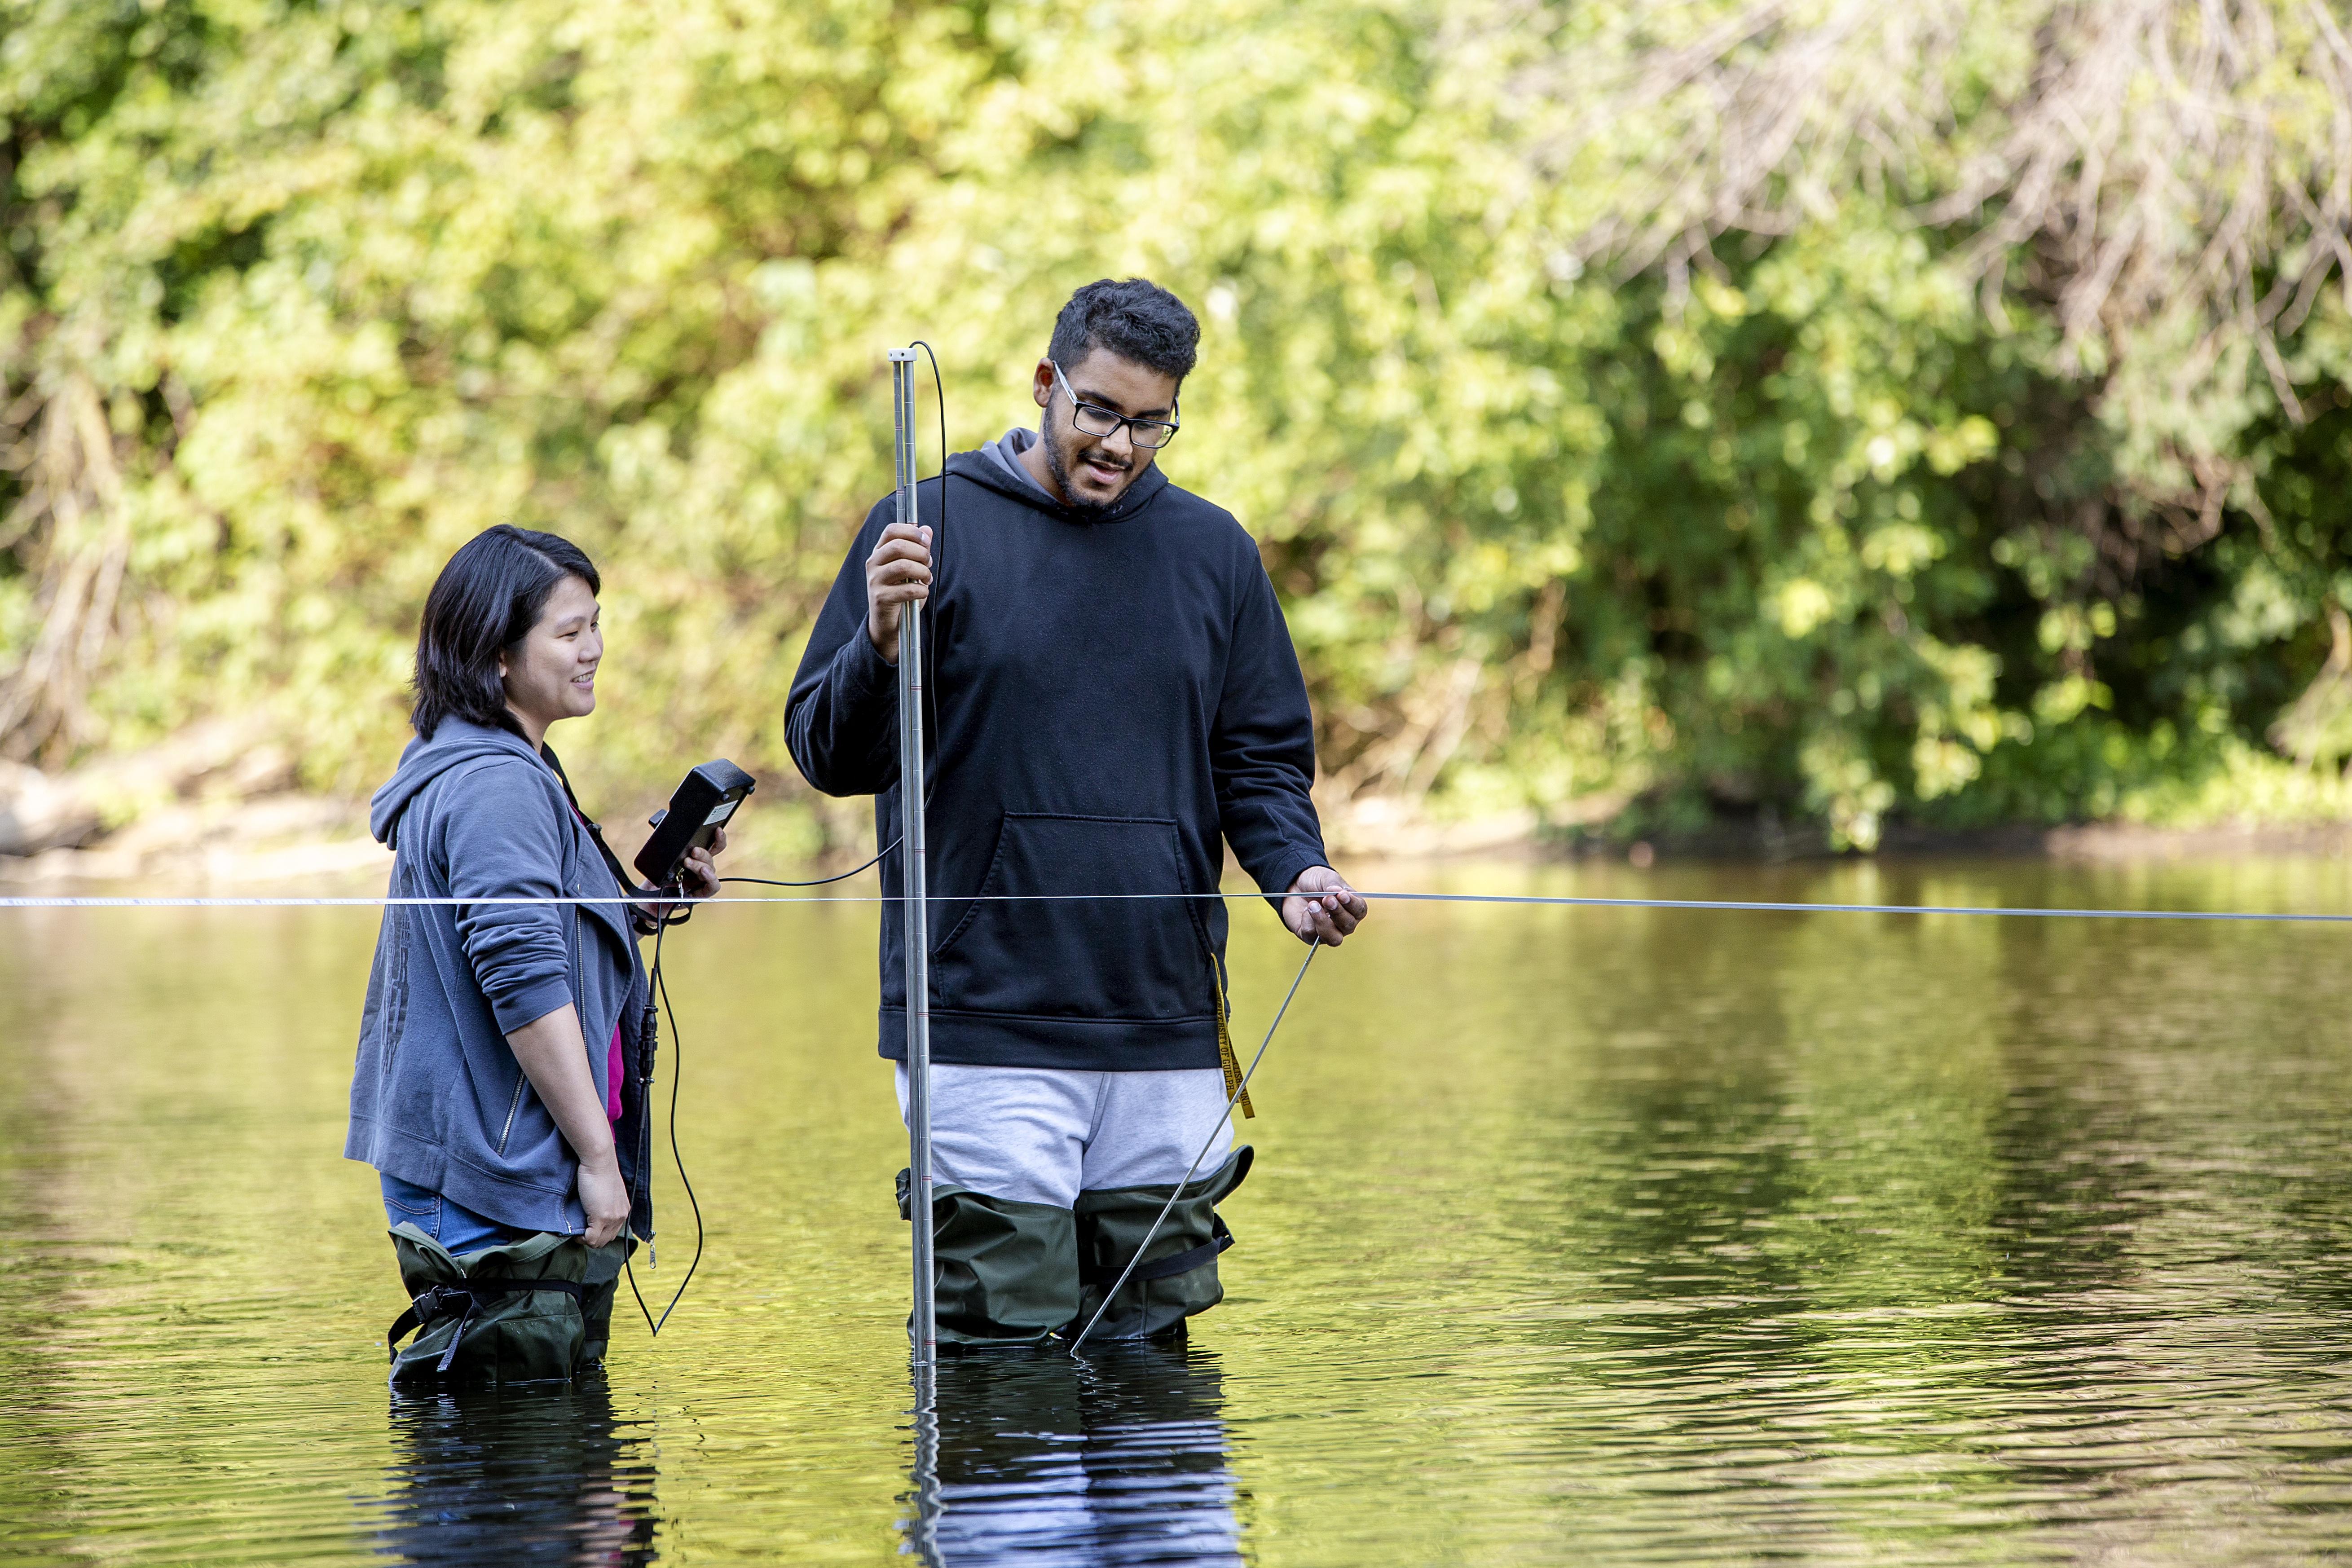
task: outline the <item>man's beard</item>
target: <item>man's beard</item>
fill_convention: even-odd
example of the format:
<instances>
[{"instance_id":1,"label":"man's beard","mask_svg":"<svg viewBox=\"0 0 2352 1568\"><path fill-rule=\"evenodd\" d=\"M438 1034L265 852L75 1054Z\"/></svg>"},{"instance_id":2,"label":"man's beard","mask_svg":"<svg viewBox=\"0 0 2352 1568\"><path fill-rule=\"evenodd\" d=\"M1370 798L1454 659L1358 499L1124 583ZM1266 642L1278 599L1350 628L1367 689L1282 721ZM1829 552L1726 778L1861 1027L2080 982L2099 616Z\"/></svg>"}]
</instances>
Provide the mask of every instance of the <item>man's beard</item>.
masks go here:
<instances>
[{"instance_id":1,"label":"man's beard","mask_svg":"<svg viewBox=\"0 0 2352 1568\"><path fill-rule=\"evenodd\" d=\"M1067 506L1072 510L1087 512L1104 512L1123 499L1127 490L1123 488L1118 495L1107 501L1097 500L1084 497L1074 487L1069 471L1055 441L1041 436L1048 468Z\"/></svg>"}]
</instances>

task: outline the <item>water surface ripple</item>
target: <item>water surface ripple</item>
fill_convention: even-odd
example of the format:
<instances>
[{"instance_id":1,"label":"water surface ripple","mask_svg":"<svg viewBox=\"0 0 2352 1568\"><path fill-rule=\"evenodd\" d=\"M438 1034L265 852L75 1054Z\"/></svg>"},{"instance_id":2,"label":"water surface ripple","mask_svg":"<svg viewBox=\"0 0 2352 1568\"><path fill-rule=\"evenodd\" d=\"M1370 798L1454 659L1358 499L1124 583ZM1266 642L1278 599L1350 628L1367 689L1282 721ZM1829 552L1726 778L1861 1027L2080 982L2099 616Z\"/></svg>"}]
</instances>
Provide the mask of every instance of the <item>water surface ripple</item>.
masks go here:
<instances>
[{"instance_id":1,"label":"water surface ripple","mask_svg":"<svg viewBox=\"0 0 2352 1568\"><path fill-rule=\"evenodd\" d=\"M976 1358L942 1366L935 1439L908 1414L902 1244L890 1186L904 1152L873 1034L872 908L709 910L669 946L684 1039L683 1147L710 1223L703 1272L659 1342L623 1324L608 1376L570 1388L395 1399L383 1388L382 1330L402 1305L370 1173L336 1157L373 916L364 909L0 910L0 1558L25 1564L657 1563L1243 1563L2324 1562L2352 1552L2352 1058L2342 932L2325 927L1421 904L1386 906L1359 941L1316 963L1255 1085L1256 1172L1229 1205L1228 1300L1181 1347ZM2162 865L1902 862L1782 867L1470 869L1381 879L1429 890L1858 902L2352 910L2347 863L2252 859ZM1298 958L1263 910L1236 905L1237 1032L1263 1026ZM667 1298L692 1240L670 1175L659 1264L644 1281Z\"/></svg>"}]
</instances>

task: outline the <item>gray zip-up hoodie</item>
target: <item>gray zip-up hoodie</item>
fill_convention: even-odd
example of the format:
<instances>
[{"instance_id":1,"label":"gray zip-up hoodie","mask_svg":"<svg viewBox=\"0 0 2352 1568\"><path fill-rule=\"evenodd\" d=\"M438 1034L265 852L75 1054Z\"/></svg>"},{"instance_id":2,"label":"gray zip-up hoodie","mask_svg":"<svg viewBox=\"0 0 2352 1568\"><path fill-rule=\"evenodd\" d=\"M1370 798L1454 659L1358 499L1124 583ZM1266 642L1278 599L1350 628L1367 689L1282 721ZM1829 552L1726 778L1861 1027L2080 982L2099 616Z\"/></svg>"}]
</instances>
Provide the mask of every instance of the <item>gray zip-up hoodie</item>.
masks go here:
<instances>
[{"instance_id":1,"label":"gray zip-up hoodie","mask_svg":"<svg viewBox=\"0 0 2352 1568\"><path fill-rule=\"evenodd\" d=\"M652 1010L625 904L465 903L386 907L361 1024L345 1154L499 1222L530 1230L579 1235L586 1226L576 1192L577 1160L523 1075L504 1036L572 1002L578 1008L592 1074L607 1104L609 1042L619 1026L625 1068L615 1141L633 1199L631 1230L651 1237L645 1089L652 1072ZM372 799L371 831L395 852L390 895L467 900L562 897L614 898L621 892L550 764L516 734L451 718L407 747L394 774Z\"/></svg>"}]
</instances>

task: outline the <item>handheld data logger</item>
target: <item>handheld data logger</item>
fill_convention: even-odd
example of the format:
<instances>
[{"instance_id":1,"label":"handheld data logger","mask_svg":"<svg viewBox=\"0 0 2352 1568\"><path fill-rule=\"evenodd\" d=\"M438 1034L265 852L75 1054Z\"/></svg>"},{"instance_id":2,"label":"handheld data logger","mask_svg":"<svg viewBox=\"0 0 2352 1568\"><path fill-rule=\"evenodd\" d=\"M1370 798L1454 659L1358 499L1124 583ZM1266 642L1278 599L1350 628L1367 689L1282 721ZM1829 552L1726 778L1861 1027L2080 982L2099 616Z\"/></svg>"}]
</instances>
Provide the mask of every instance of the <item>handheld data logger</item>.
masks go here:
<instances>
[{"instance_id":1,"label":"handheld data logger","mask_svg":"<svg viewBox=\"0 0 2352 1568\"><path fill-rule=\"evenodd\" d=\"M674 794L667 809L656 813L648 821L655 831L635 858L635 866L654 889L667 889L678 883L687 856L697 848L708 848L717 833L756 786L751 775L722 758L700 764L690 771Z\"/></svg>"}]
</instances>

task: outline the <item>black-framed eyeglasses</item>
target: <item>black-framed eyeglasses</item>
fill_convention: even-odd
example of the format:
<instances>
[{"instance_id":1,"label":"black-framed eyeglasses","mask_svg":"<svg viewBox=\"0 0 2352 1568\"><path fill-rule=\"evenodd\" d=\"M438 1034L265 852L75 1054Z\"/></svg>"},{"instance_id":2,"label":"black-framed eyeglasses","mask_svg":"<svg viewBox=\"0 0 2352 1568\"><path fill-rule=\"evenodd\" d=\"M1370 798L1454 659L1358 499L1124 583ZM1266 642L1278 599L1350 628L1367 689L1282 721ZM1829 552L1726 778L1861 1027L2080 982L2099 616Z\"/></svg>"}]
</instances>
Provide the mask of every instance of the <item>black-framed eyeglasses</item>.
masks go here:
<instances>
[{"instance_id":1,"label":"black-framed eyeglasses","mask_svg":"<svg viewBox=\"0 0 2352 1568\"><path fill-rule=\"evenodd\" d=\"M1155 449L1165 446L1179 430L1179 423L1127 416L1105 407L1078 400L1057 362L1051 362L1057 385L1071 403L1074 426L1083 433L1101 439L1113 436L1124 426L1129 429L1135 447Z\"/></svg>"}]
</instances>

